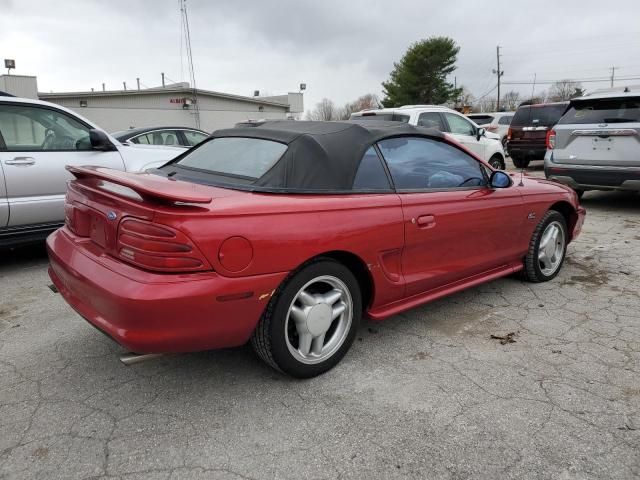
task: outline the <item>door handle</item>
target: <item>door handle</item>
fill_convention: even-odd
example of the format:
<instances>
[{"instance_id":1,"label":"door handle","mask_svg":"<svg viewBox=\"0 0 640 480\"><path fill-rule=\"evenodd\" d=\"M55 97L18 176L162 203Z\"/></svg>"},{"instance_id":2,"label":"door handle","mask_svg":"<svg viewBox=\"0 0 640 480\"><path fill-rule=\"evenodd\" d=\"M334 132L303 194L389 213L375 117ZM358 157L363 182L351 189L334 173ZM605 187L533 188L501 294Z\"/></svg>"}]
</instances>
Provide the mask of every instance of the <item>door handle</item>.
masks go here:
<instances>
[{"instance_id":1,"label":"door handle","mask_svg":"<svg viewBox=\"0 0 640 480\"><path fill-rule=\"evenodd\" d=\"M34 165L36 160L32 157L14 157L13 159L7 160L6 159L5 164L10 165L23 166L27 166Z\"/></svg>"},{"instance_id":2,"label":"door handle","mask_svg":"<svg viewBox=\"0 0 640 480\"><path fill-rule=\"evenodd\" d=\"M428 214L430 215L423 215L418 217L416 222L415 222L419 228L431 228L435 226L436 224L435 217L436 216Z\"/></svg>"}]
</instances>

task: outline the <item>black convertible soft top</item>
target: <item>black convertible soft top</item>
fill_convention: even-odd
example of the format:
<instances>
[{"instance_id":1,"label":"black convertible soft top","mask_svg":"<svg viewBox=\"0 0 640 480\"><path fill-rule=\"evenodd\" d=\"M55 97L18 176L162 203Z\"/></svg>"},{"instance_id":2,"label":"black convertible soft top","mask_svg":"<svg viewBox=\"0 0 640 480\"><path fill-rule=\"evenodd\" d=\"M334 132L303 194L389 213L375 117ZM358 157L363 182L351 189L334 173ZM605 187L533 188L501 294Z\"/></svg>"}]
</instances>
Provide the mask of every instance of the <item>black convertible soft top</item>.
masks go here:
<instances>
[{"instance_id":1,"label":"black convertible soft top","mask_svg":"<svg viewBox=\"0 0 640 480\"><path fill-rule=\"evenodd\" d=\"M386 138L402 136L420 136L437 139L441 139L445 136L437 130L413 126L405 123L373 120L362 121L351 120L336 122L302 121L268 121L249 126L244 125L236 128L218 130L212 133L212 138L231 137L244 137L264 139L287 144L288 148L276 164L266 173L252 184L248 189L267 191L345 191L351 189L360 162L368 148L380 140Z\"/></svg>"}]
</instances>

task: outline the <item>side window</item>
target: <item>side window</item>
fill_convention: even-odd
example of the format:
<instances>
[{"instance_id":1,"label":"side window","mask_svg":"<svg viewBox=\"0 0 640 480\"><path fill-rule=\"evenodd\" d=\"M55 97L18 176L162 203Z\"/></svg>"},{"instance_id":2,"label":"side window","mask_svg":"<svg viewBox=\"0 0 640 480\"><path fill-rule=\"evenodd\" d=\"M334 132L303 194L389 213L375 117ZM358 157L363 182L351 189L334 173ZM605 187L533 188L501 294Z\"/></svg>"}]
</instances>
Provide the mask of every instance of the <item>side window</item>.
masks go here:
<instances>
[{"instance_id":1,"label":"side window","mask_svg":"<svg viewBox=\"0 0 640 480\"><path fill-rule=\"evenodd\" d=\"M147 135L145 134L146 135L141 135L134 137L130 138L128 141L132 143L148 145L150 141Z\"/></svg>"},{"instance_id":2,"label":"side window","mask_svg":"<svg viewBox=\"0 0 640 480\"><path fill-rule=\"evenodd\" d=\"M441 115L437 112L426 112L420 114L418 120L418 125L423 126L429 128L434 128L440 131L446 131L446 128L443 122Z\"/></svg>"},{"instance_id":3,"label":"side window","mask_svg":"<svg viewBox=\"0 0 640 480\"><path fill-rule=\"evenodd\" d=\"M5 139L7 151L45 151L68 150L90 150L89 129L65 113L45 108L34 107L29 105L0 105L0 131Z\"/></svg>"},{"instance_id":4,"label":"side window","mask_svg":"<svg viewBox=\"0 0 640 480\"><path fill-rule=\"evenodd\" d=\"M452 134L468 135L470 136L475 135L475 129L473 125L467 120L461 116L454 114L445 112L444 114L449 124L450 130Z\"/></svg>"},{"instance_id":5,"label":"side window","mask_svg":"<svg viewBox=\"0 0 640 480\"><path fill-rule=\"evenodd\" d=\"M389 168L395 187L400 190L405 189L437 189L482 186L486 184L486 178L479 162L461 150L445 142L432 139L412 137L400 137L383 140L378 145Z\"/></svg>"},{"instance_id":6,"label":"side window","mask_svg":"<svg viewBox=\"0 0 640 480\"><path fill-rule=\"evenodd\" d=\"M183 133L189 146L194 146L200 143L205 140L209 136L202 133L196 131L184 130Z\"/></svg>"},{"instance_id":7,"label":"side window","mask_svg":"<svg viewBox=\"0 0 640 480\"><path fill-rule=\"evenodd\" d=\"M133 143L148 145L179 145L178 139L177 132L170 130L165 131L160 131L150 132L146 134L139 135L129 140Z\"/></svg>"},{"instance_id":8,"label":"side window","mask_svg":"<svg viewBox=\"0 0 640 480\"><path fill-rule=\"evenodd\" d=\"M370 147L365 153L357 170L353 185L353 190L363 191L364 190L391 190L391 188L386 173L378 155L374 148Z\"/></svg>"}]
</instances>

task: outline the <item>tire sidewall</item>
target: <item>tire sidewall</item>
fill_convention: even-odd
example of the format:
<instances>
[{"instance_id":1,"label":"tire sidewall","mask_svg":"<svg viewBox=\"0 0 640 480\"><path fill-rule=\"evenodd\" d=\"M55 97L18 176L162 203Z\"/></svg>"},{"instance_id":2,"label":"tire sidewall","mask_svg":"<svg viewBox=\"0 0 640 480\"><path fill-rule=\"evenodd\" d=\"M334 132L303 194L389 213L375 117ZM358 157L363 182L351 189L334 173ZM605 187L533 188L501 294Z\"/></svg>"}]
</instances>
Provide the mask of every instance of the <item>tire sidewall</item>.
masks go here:
<instances>
[{"instance_id":1,"label":"tire sidewall","mask_svg":"<svg viewBox=\"0 0 640 480\"><path fill-rule=\"evenodd\" d=\"M538 280L542 282L551 280L557 276L562 268L565 260L568 243L568 230L566 221L563 215L555 211L551 211L545 218L536 231L536 236L533 250L534 254L532 260L532 267ZM545 275L541 270L538 259L539 247L543 234L549 224L555 221L557 222L562 226L564 237L564 243L561 263L555 271L550 275Z\"/></svg>"},{"instance_id":2,"label":"tire sidewall","mask_svg":"<svg viewBox=\"0 0 640 480\"><path fill-rule=\"evenodd\" d=\"M275 301L273 312L269 328L272 355L274 360L282 371L295 377L304 378L312 377L327 371L335 366L346 354L353 342L358 329L362 312L362 304L360 288L358 282L353 274L347 267L333 260L321 260L304 267L295 274L284 284ZM348 288L353 301L351 326L346 338L338 350L330 357L324 361L316 364L305 364L293 357L286 343L286 320L289 308L295 296L306 283L322 275L329 275L339 278Z\"/></svg>"},{"instance_id":3,"label":"tire sidewall","mask_svg":"<svg viewBox=\"0 0 640 480\"><path fill-rule=\"evenodd\" d=\"M497 170L502 170L504 169L503 165L503 161L499 155L494 155L489 159L489 163L491 166ZM495 163L496 165L493 164Z\"/></svg>"}]
</instances>

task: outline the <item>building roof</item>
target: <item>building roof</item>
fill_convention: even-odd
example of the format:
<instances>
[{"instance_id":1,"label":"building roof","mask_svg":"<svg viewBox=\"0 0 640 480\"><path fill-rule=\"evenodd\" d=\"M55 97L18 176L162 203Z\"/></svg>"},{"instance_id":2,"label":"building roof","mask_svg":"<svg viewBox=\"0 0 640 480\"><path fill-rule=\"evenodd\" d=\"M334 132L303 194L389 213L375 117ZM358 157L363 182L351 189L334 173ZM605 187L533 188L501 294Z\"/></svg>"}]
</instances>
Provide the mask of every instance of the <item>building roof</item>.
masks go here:
<instances>
[{"instance_id":1,"label":"building roof","mask_svg":"<svg viewBox=\"0 0 640 480\"><path fill-rule=\"evenodd\" d=\"M189 87L183 86L169 85L165 87L158 87L142 89L124 90L90 91L62 92L39 92L38 95L41 100L52 100L68 98L92 98L122 96L151 95L155 95L162 93L184 95L194 95L194 89ZM223 93L209 90L195 89L196 96L208 96L251 103L255 104L282 107L288 107L288 103L283 103L270 100L266 100L259 97L250 97L232 94Z\"/></svg>"}]
</instances>

